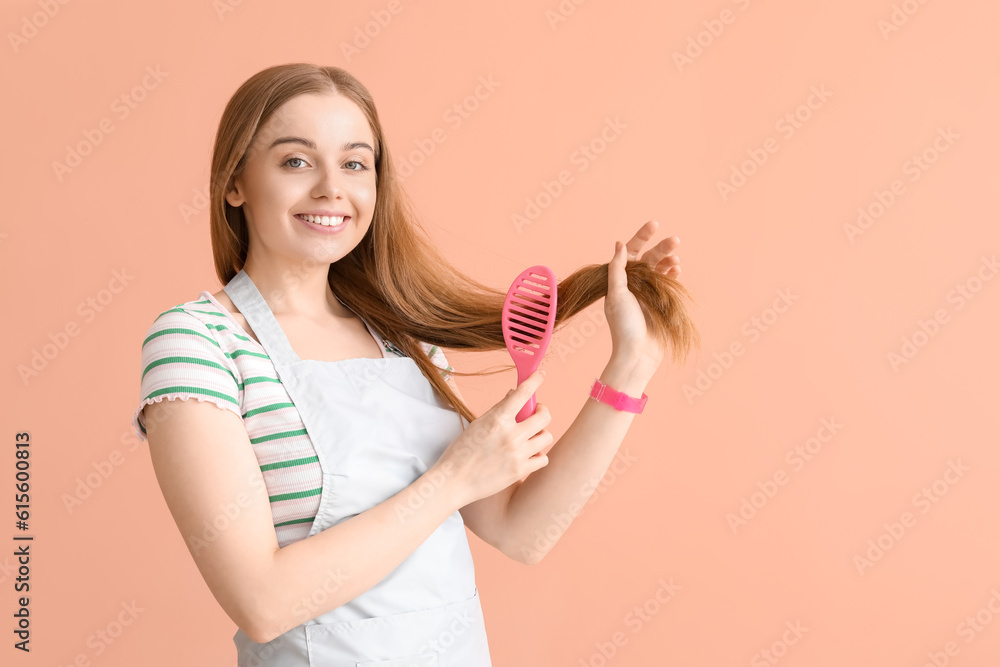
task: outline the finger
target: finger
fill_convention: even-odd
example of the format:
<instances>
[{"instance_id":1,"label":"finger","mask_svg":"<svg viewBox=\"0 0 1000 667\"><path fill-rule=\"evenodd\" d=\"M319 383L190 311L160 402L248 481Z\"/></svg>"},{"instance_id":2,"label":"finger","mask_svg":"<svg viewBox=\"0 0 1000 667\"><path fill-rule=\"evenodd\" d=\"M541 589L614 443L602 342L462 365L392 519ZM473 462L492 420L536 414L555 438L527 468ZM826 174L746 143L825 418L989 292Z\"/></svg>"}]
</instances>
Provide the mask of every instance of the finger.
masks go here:
<instances>
[{"instance_id":1,"label":"finger","mask_svg":"<svg viewBox=\"0 0 1000 667\"><path fill-rule=\"evenodd\" d=\"M535 409L533 413L520 423L529 433L538 434L544 431L546 426L551 423L551 413L545 405L536 401Z\"/></svg>"},{"instance_id":2,"label":"finger","mask_svg":"<svg viewBox=\"0 0 1000 667\"><path fill-rule=\"evenodd\" d=\"M537 389L541 384L544 378L544 370L538 369L512 390L507 401L516 404L516 408L515 412L520 410L530 397Z\"/></svg>"},{"instance_id":3,"label":"finger","mask_svg":"<svg viewBox=\"0 0 1000 667\"><path fill-rule=\"evenodd\" d=\"M656 271L666 274L672 271L675 273L679 274L680 270L680 258L676 255L671 255L658 262L654 267Z\"/></svg>"},{"instance_id":4,"label":"finger","mask_svg":"<svg viewBox=\"0 0 1000 667\"><path fill-rule=\"evenodd\" d=\"M548 423L541 423L534 421L528 424L529 420L539 416L536 412L532 417L521 422L522 428L527 428L529 436L521 445L521 454L528 456L536 456L540 454L547 454L554 443L554 435L546 427Z\"/></svg>"},{"instance_id":5,"label":"finger","mask_svg":"<svg viewBox=\"0 0 1000 667\"><path fill-rule=\"evenodd\" d=\"M626 244L627 259L636 259L643 246L653 237L658 227L658 221L654 220L650 220L643 224L632 238Z\"/></svg>"},{"instance_id":6,"label":"finger","mask_svg":"<svg viewBox=\"0 0 1000 667\"><path fill-rule=\"evenodd\" d=\"M625 269L627 259L626 252L626 246L620 242L616 242L615 254L609 263L608 268L608 293L613 294L623 289L627 289L627 279Z\"/></svg>"},{"instance_id":7,"label":"finger","mask_svg":"<svg viewBox=\"0 0 1000 667\"><path fill-rule=\"evenodd\" d=\"M533 458L541 456L546 456L551 449L554 443L554 437L552 433L546 429L541 429L535 434L526 440L521 451L523 454L527 454L529 458Z\"/></svg>"},{"instance_id":8,"label":"finger","mask_svg":"<svg viewBox=\"0 0 1000 667\"><path fill-rule=\"evenodd\" d=\"M667 257L673 255L677 252L681 240L676 235L663 240L643 254L641 261L647 262L652 266L656 266Z\"/></svg>"},{"instance_id":9,"label":"finger","mask_svg":"<svg viewBox=\"0 0 1000 667\"><path fill-rule=\"evenodd\" d=\"M538 470L548 465L549 460L547 455L540 455L538 456L534 456L529 458L529 462L533 464L529 470L529 474Z\"/></svg>"},{"instance_id":10,"label":"finger","mask_svg":"<svg viewBox=\"0 0 1000 667\"><path fill-rule=\"evenodd\" d=\"M507 396L497 407L499 413L504 414L510 418L514 418L529 401L531 396L536 393L544 378L544 371L541 368L530 375L513 389L509 391ZM532 417L534 412L521 422L526 421Z\"/></svg>"}]
</instances>

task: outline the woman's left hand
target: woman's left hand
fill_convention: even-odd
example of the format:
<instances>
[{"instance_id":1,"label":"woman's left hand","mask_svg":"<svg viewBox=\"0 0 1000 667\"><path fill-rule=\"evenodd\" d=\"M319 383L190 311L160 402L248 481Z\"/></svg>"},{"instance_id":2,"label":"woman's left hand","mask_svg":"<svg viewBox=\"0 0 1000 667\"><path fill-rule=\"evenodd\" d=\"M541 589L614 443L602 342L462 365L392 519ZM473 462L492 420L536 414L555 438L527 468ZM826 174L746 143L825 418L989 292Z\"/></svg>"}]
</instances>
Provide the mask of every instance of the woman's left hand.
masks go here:
<instances>
[{"instance_id":1,"label":"woman's left hand","mask_svg":"<svg viewBox=\"0 0 1000 667\"><path fill-rule=\"evenodd\" d=\"M654 270L677 279L681 271L679 257L675 254L680 241L676 236L664 239L648 250L638 259L641 248L653 237L659 222L652 220L643 224L636 233L624 246L617 242L615 255L609 265L608 294L605 300L605 314L608 321L612 339L613 354L629 358L652 359L657 364L663 359L664 353L658 342L651 334L650 323L639 302L627 288L626 260L647 262Z\"/></svg>"}]
</instances>

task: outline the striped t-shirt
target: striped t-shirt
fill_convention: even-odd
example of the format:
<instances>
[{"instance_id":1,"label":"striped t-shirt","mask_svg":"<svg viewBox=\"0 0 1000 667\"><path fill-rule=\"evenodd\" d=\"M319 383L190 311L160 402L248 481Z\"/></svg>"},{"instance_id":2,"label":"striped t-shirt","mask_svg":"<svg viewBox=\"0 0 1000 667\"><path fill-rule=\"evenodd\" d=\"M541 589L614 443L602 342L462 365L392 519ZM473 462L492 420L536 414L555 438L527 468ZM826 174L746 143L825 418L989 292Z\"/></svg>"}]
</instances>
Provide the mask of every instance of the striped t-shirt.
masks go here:
<instances>
[{"instance_id":1,"label":"striped t-shirt","mask_svg":"<svg viewBox=\"0 0 1000 667\"><path fill-rule=\"evenodd\" d=\"M140 440L147 440L142 407L161 400L190 399L212 402L220 408L232 411L243 420L267 488L279 548L307 537L318 510L322 485L322 473L318 458L298 412L280 381L273 364L262 346L244 333L238 324L208 291L201 291L200 300L186 302L160 314L149 328L142 344L140 402L133 415L132 424ZM450 386L458 392L446 359L440 347L421 342L420 346L437 366ZM405 356L391 343L385 340L385 353L399 357Z\"/></svg>"}]
</instances>

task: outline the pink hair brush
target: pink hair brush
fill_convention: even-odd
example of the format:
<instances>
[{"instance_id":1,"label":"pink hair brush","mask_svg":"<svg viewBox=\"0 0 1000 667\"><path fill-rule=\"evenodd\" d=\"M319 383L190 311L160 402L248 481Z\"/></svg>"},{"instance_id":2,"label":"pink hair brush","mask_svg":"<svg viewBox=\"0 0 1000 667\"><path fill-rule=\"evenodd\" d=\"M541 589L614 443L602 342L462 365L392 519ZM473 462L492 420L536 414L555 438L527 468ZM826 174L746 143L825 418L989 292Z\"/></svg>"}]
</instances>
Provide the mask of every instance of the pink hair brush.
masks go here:
<instances>
[{"instance_id":1,"label":"pink hair brush","mask_svg":"<svg viewBox=\"0 0 1000 667\"><path fill-rule=\"evenodd\" d=\"M508 290L502 311L502 330L506 346L516 367L518 376L517 383L521 384L532 374L537 371L551 339L555 323L557 295L557 281L549 266L537 265L525 270L515 279ZM515 416L518 424L535 412L536 399L533 393L529 400Z\"/></svg>"}]
</instances>

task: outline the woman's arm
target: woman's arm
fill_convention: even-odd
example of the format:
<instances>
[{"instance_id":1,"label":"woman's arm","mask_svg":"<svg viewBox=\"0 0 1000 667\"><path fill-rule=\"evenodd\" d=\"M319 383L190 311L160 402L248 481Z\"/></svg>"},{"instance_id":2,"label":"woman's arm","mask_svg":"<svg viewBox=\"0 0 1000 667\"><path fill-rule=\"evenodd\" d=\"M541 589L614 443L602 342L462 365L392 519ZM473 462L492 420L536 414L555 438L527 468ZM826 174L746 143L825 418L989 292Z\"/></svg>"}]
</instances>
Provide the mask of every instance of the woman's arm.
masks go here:
<instances>
[{"instance_id":1,"label":"woman's arm","mask_svg":"<svg viewBox=\"0 0 1000 667\"><path fill-rule=\"evenodd\" d=\"M523 554L522 562L538 563L561 537L592 495L611 463L635 415L589 398L567 432L550 448L548 464L527 477L513 492L505 511L502 532L506 543ZM676 254L679 238L670 237L656 244L639 258L639 251L653 236L658 226L657 221L646 221L626 244L616 243L615 255L608 265L608 292L604 303L612 341L612 357L600 378L602 382L633 397L640 397L662 360L665 352L648 328L648 319L634 295L629 290L626 269L627 260L645 262L664 275L680 273L679 258Z\"/></svg>"},{"instance_id":2,"label":"woman's arm","mask_svg":"<svg viewBox=\"0 0 1000 667\"><path fill-rule=\"evenodd\" d=\"M527 564L538 563L562 536L593 494L614 458L635 415L588 398L578 416L566 432L547 452L548 464L501 492L462 509L463 516L476 533L514 559ZM658 272L676 277L680 274L679 258L676 254L680 239L672 236L657 243L639 259L639 251L653 236L658 226L657 221L646 221L626 244L616 243L615 255L608 266L608 293L605 299L605 309L613 344L611 359L600 377L602 382L633 397L639 397L663 359L664 353L658 340L649 332L647 319L637 300L628 289L627 261L646 262Z\"/></svg>"},{"instance_id":3,"label":"woman's arm","mask_svg":"<svg viewBox=\"0 0 1000 667\"><path fill-rule=\"evenodd\" d=\"M383 579L429 537L460 505L447 474L439 492L423 498L416 488L422 477L390 498L368 510L319 533L279 549L266 486L246 430L238 416L209 403L190 400L171 400L147 405L144 409L150 452L156 476L169 509L207 585L226 613L252 640L263 643L362 594Z\"/></svg>"},{"instance_id":4,"label":"woman's arm","mask_svg":"<svg viewBox=\"0 0 1000 667\"><path fill-rule=\"evenodd\" d=\"M564 434L553 445L548 453L549 463L529 476L514 490L506 509L504 530L509 547L521 555L518 559L531 565L539 562L561 537L592 495L612 462L635 415L588 398L578 416ZM633 356L613 357L600 377L601 382L635 397L640 397L657 367Z\"/></svg>"}]
</instances>

